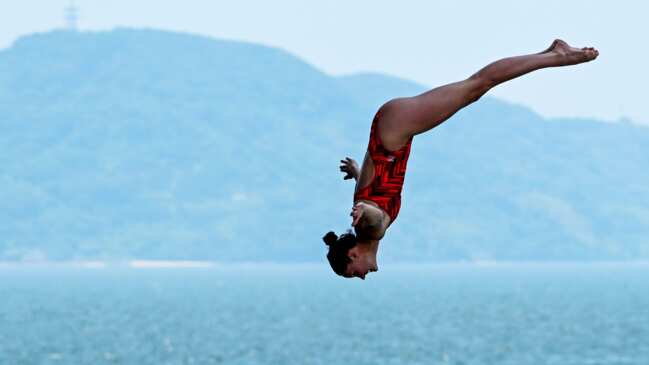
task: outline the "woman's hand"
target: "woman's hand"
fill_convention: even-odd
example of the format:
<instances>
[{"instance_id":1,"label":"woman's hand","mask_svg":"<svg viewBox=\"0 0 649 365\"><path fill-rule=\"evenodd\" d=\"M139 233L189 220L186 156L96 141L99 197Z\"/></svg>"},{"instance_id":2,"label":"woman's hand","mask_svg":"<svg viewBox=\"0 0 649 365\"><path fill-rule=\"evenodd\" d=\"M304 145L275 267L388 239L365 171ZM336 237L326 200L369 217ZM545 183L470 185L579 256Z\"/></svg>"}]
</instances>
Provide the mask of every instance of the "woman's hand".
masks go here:
<instances>
[{"instance_id":1,"label":"woman's hand","mask_svg":"<svg viewBox=\"0 0 649 365\"><path fill-rule=\"evenodd\" d=\"M364 213L364 205L361 203L357 203L353 206L351 214L353 220L352 222L352 226L356 226L360 220Z\"/></svg>"},{"instance_id":2,"label":"woman's hand","mask_svg":"<svg viewBox=\"0 0 649 365\"><path fill-rule=\"evenodd\" d=\"M353 178L356 180L358 179L360 171L358 165L355 160L348 157L344 158L346 159L340 161L341 163L340 170L345 173L344 180L345 180Z\"/></svg>"}]
</instances>

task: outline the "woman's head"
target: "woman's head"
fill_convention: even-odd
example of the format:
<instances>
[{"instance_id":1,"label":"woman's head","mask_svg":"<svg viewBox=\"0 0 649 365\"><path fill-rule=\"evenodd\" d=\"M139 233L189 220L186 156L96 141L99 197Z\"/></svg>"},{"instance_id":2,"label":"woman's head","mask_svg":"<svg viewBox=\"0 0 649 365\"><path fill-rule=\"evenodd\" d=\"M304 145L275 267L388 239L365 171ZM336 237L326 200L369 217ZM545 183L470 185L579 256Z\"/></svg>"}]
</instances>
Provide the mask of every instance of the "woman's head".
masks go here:
<instances>
[{"instance_id":1,"label":"woman's head","mask_svg":"<svg viewBox=\"0 0 649 365\"><path fill-rule=\"evenodd\" d=\"M376 262L376 254L372 255L366 250L360 250L358 237L349 230L339 237L332 231L328 232L322 239L329 247L327 257L334 272L341 276L348 277L357 277L364 279L368 271L377 271Z\"/></svg>"},{"instance_id":2,"label":"woman's head","mask_svg":"<svg viewBox=\"0 0 649 365\"><path fill-rule=\"evenodd\" d=\"M339 237L332 231L328 232L323 238L323 240L329 249L327 254L327 258L334 272L339 275L344 276L346 275L347 266L351 261L348 255L350 249L356 246L357 242L357 236L349 230Z\"/></svg>"}]
</instances>

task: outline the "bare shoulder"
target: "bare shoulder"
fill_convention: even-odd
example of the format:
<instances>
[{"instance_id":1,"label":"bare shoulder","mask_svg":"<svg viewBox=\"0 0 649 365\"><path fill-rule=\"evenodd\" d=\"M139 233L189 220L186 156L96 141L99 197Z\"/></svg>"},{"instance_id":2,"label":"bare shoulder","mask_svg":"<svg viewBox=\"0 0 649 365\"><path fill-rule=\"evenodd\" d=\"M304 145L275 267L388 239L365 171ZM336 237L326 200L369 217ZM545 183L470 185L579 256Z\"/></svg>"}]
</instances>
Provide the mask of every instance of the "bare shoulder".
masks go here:
<instances>
[{"instance_id":1,"label":"bare shoulder","mask_svg":"<svg viewBox=\"0 0 649 365\"><path fill-rule=\"evenodd\" d=\"M365 212L363 217L355 227L356 234L362 237L373 239L382 239L390 223L390 219L387 213L381 209L371 204L364 202L359 202L356 204L362 204Z\"/></svg>"},{"instance_id":2,"label":"bare shoulder","mask_svg":"<svg viewBox=\"0 0 649 365\"><path fill-rule=\"evenodd\" d=\"M406 127L404 120L408 120L412 111L416 110L417 100L413 97L402 97L389 100L379 108L379 118L377 127L380 139L385 148L392 151L396 151L405 145L412 136Z\"/></svg>"}]
</instances>

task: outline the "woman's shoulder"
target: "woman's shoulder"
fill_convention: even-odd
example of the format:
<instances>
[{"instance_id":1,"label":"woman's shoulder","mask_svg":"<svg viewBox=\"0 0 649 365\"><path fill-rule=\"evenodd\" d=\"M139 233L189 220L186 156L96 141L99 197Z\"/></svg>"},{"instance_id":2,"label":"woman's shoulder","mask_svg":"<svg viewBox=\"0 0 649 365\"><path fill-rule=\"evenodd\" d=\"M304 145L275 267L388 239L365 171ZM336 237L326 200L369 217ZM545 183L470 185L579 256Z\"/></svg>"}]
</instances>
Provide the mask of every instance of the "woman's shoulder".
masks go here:
<instances>
[{"instance_id":1,"label":"woman's shoulder","mask_svg":"<svg viewBox=\"0 0 649 365\"><path fill-rule=\"evenodd\" d=\"M381 239L385 233L390 224L390 218L388 214L375 203L363 200L359 200L355 204L363 204L365 211L364 216L355 227L356 233L358 235L370 239Z\"/></svg>"}]
</instances>

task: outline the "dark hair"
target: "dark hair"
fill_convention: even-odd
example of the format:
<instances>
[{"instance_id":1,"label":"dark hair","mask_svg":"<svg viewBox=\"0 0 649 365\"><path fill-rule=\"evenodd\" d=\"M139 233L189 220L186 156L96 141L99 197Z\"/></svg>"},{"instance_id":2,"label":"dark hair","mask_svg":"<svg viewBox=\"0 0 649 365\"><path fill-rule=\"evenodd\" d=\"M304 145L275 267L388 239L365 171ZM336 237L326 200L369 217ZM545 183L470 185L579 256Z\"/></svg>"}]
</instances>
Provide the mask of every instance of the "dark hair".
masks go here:
<instances>
[{"instance_id":1,"label":"dark hair","mask_svg":"<svg viewBox=\"0 0 649 365\"><path fill-rule=\"evenodd\" d=\"M327 257L332 268L335 273L342 276L345 273L347 266L351 261L348 256L349 249L355 247L357 243L357 236L350 230L348 230L339 237L332 231L328 232L322 239L329 248L327 255Z\"/></svg>"}]
</instances>

